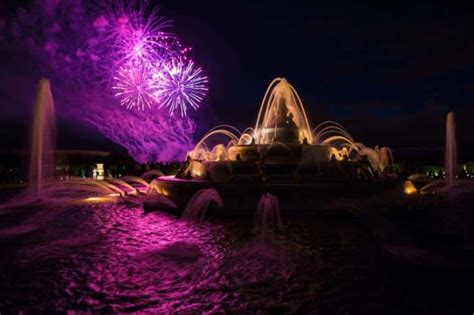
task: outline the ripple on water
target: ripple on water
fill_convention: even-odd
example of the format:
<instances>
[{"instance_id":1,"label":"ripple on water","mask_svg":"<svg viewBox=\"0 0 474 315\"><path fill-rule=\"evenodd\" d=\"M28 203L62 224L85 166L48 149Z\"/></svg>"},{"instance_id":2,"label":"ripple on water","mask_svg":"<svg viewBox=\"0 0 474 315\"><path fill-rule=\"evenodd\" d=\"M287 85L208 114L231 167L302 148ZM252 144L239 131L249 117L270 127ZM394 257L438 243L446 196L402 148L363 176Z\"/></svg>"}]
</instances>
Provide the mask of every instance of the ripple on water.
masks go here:
<instances>
[{"instance_id":1,"label":"ripple on water","mask_svg":"<svg viewBox=\"0 0 474 315\"><path fill-rule=\"evenodd\" d=\"M40 302L47 309L85 309L100 312L132 312L145 311L151 313L236 311L244 313L263 311L272 312L297 312L302 305L309 305L306 310L311 310L320 296L325 296L330 305L336 303L331 292L339 292L347 282L354 287L352 279L338 279L337 283L330 280L352 273L356 269L345 270L360 253L352 253L347 257L331 257L331 250L350 246L353 239L347 232L322 225L316 234L314 226L305 223L282 228L274 242L262 243L251 238L251 218L241 222L199 223L183 220L161 213L143 213L143 209L117 204L103 204L84 207L76 207L57 212L53 215L41 216L39 229L25 230L24 238L30 239L15 250L15 261L22 263L9 266L8 275L17 275L9 283L0 281L0 293L7 292L8 297L0 305L23 305L32 309ZM362 267L366 262L362 259Z\"/></svg>"},{"instance_id":2,"label":"ripple on water","mask_svg":"<svg viewBox=\"0 0 474 315\"><path fill-rule=\"evenodd\" d=\"M10 228L6 228L0 229L0 239L4 239L21 236L25 234L28 234L37 231L40 227L36 225L32 224L24 224L16 226Z\"/></svg>"}]
</instances>

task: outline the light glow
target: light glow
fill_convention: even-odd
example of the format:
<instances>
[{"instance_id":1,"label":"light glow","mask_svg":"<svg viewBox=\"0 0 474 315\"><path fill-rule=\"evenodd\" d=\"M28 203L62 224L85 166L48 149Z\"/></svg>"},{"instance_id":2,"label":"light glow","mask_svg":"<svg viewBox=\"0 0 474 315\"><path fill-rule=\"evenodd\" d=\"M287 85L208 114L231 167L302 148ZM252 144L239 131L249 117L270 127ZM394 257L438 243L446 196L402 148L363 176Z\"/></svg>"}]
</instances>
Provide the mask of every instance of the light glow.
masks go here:
<instances>
[{"instance_id":1,"label":"light glow","mask_svg":"<svg viewBox=\"0 0 474 315\"><path fill-rule=\"evenodd\" d=\"M404 193L408 195L416 194L417 192L417 190L413 183L409 180L408 180L404 182Z\"/></svg>"}]
</instances>

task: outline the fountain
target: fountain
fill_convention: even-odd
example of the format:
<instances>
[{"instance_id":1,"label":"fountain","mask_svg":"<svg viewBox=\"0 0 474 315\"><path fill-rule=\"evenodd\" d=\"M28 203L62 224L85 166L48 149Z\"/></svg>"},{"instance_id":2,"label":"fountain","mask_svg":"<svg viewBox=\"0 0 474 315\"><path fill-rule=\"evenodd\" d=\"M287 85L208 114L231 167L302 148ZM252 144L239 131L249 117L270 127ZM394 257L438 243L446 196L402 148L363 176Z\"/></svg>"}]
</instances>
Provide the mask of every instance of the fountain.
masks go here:
<instances>
[{"instance_id":1,"label":"fountain","mask_svg":"<svg viewBox=\"0 0 474 315\"><path fill-rule=\"evenodd\" d=\"M445 151L445 163L446 177L445 179L435 180L425 185L420 189L420 193L424 194L429 193L446 193L452 196L468 192L470 193L474 190L474 186L470 180L457 180L457 148L454 116L453 112L448 112L446 120L446 128Z\"/></svg>"},{"instance_id":2,"label":"fountain","mask_svg":"<svg viewBox=\"0 0 474 315\"><path fill-rule=\"evenodd\" d=\"M152 209L157 208L163 210L175 210L177 207L174 202L166 197L166 191L157 186L152 178L164 175L160 170L149 170L140 177L132 176L125 176L121 178L111 178L99 180L72 176L65 179L54 178L55 126L55 117L54 104L49 80L43 78L39 82L34 106L32 123L29 184L27 189L0 206L0 209L17 208L36 204L39 199L43 205L47 203L50 207L63 208L73 205L82 204L124 201L136 205Z\"/></svg>"},{"instance_id":3,"label":"fountain","mask_svg":"<svg viewBox=\"0 0 474 315\"><path fill-rule=\"evenodd\" d=\"M454 115L451 111L447 116L446 123L446 138L445 157L446 177L446 181L449 187L452 188L454 184L456 178L457 172L457 147L456 143L455 126Z\"/></svg>"},{"instance_id":4,"label":"fountain","mask_svg":"<svg viewBox=\"0 0 474 315\"><path fill-rule=\"evenodd\" d=\"M312 130L301 99L293 86L284 78L276 78L270 84L263 98L254 128L248 128L242 132L232 126L226 125L215 127L205 134L189 154L175 176L160 176L155 179L156 185L181 207L185 205L185 201L201 189L215 189L226 201L226 206L237 209L252 209L257 196L268 193L278 196L281 206L297 208L312 207L310 203L297 202L345 196L360 196L377 192L393 185L394 181L385 176L394 160L390 151L387 147L371 148L355 140L340 124L330 121L322 123Z\"/></svg>"},{"instance_id":5,"label":"fountain","mask_svg":"<svg viewBox=\"0 0 474 315\"><path fill-rule=\"evenodd\" d=\"M207 210L212 201L220 208L224 206L221 198L218 192L214 189L203 189L194 194L194 195L189 201L182 215L183 218L192 220L203 221Z\"/></svg>"},{"instance_id":6,"label":"fountain","mask_svg":"<svg viewBox=\"0 0 474 315\"><path fill-rule=\"evenodd\" d=\"M285 143L302 142L313 143L313 138L307 117L303 106L299 96L292 85L291 86L285 78L276 78L270 84L267 90L259 112L253 136L256 144L270 144L276 141L280 141Z\"/></svg>"},{"instance_id":7,"label":"fountain","mask_svg":"<svg viewBox=\"0 0 474 315\"><path fill-rule=\"evenodd\" d=\"M55 139L55 121L54 104L49 80L42 78L38 84L37 93L34 107L32 127L29 184L28 192L31 197L41 198L43 193L43 187L45 183L53 178L54 174L54 161Z\"/></svg>"},{"instance_id":8,"label":"fountain","mask_svg":"<svg viewBox=\"0 0 474 315\"><path fill-rule=\"evenodd\" d=\"M308 207L314 209L314 204L310 201L375 193L394 183L383 176L386 169L393 161L389 148L370 148L353 139L344 127L334 122L323 122L312 130L301 100L293 86L285 78L275 78L268 87L259 110L255 127L241 132L232 126L224 125L211 129L196 145L180 168L175 176L166 176L157 170L146 171L141 177L131 176L100 181L74 178L64 181L53 181L54 127L54 107L49 81L45 79L40 80L34 113L32 145L30 187L29 193L36 198L43 196L48 187L48 202L87 202L113 200L124 197L131 203L141 205L148 210L156 209L169 210L185 209L181 216L185 218L202 220L211 201L222 207L222 195L226 201L226 206L233 209L252 209L259 195L267 196L260 200L262 209L272 206L299 209Z\"/></svg>"},{"instance_id":9,"label":"fountain","mask_svg":"<svg viewBox=\"0 0 474 315\"><path fill-rule=\"evenodd\" d=\"M276 197L268 193L263 195L258 202L257 207L254 218L254 227L256 231L259 231L261 241L268 241L272 239L275 228L281 226L281 219L278 201Z\"/></svg>"}]
</instances>

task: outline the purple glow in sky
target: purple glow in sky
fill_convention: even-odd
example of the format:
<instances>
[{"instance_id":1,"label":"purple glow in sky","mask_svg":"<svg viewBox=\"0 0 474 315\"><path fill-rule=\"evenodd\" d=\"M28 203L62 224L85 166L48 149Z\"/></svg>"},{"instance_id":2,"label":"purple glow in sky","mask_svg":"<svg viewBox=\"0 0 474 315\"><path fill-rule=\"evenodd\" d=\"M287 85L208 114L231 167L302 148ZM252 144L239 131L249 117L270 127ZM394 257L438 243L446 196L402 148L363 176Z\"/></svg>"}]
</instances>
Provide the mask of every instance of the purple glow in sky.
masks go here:
<instances>
[{"instance_id":1,"label":"purple glow in sky","mask_svg":"<svg viewBox=\"0 0 474 315\"><path fill-rule=\"evenodd\" d=\"M103 9L103 13L96 18L93 23L96 30L103 39L102 47L106 47L107 55L111 62L112 76L110 87L115 97L119 100L119 104L131 110L144 110L167 107L171 116L178 110L182 117L186 115L188 106L197 111L207 91L207 79L202 70L186 57L190 48L183 48L177 36L165 31L170 26L168 21L158 16L157 8L152 9L150 14L146 14L144 3L132 5L119 2L107 6Z\"/></svg>"},{"instance_id":2,"label":"purple glow in sky","mask_svg":"<svg viewBox=\"0 0 474 315\"><path fill-rule=\"evenodd\" d=\"M107 111L107 115L102 116L100 110L96 108L96 112L91 111L84 114L84 119L90 124L113 141L126 148L129 154L137 161L143 163L149 162L182 160L186 156L187 152L193 148L194 144L192 136L195 130L195 124L192 119L185 117L179 118L166 115L151 115L146 111L132 111L116 106L113 110Z\"/></svg>"},{"instance_id":3,"label":"purple glow in sky","mask_svg":"<svg viewBox=\"0 0 474 315\"><path fill-rule=\"evenodd\" d=\"M141 162L169 161L183 158L187 150L192 148L195 123L191 118L185 117L190 108L197 110L207 93L207 78L201 69L189 56L190 48L182 45L178 37L170 32L170 22L159 15L157 7L150 7L146 1L113 0L96 3L85 1L59 1L37 0L30 10L19 8L16 16L11 21L10 36L21 46L27 50L40 66L42 74L51 79L53 91L63 99L57 102L63 116L69 115L69 119L79 119L93 126L108 138L125 147L133 158Z\"/></svg>"}]
</instances>

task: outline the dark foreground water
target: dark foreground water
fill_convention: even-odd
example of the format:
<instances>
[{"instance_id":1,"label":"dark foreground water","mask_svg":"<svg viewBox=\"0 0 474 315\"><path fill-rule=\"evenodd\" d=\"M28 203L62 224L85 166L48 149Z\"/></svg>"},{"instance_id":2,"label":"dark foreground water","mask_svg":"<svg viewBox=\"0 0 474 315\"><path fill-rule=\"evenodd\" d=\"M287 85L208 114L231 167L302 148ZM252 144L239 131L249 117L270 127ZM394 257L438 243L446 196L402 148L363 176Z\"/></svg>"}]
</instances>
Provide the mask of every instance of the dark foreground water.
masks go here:
<instances>
[{"instance_id":1,"label":"dark foreground water","mask_svg":"<svg viewBox=\"0 0 474 315\"><path fill-rule=\"evenodd\" d=\"M449 314L462 313L470 309L472 288L462 288L473 279L471 269L402 262L388 255L382 244L374 238L374 232L359 218L348 216L313 216L293 217L283 214L284 224L271 242L262 242L252 231L252 218L225 219L202 223L190 222L159 212L145 214L142 209L119 204L98 204L64 209L22 209L0 216L0 313L46 311L139 312L156 314L165 313L258 313L347 314Z\"/></svg>"}]
</instances>

